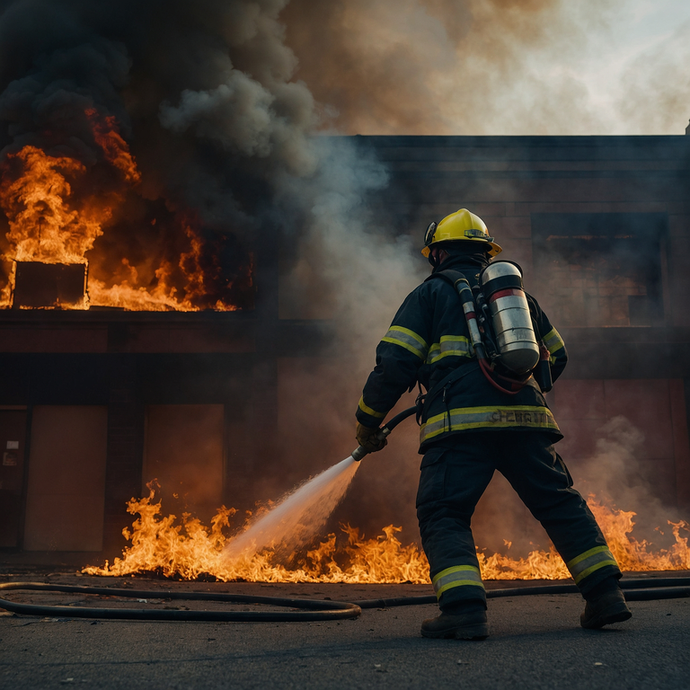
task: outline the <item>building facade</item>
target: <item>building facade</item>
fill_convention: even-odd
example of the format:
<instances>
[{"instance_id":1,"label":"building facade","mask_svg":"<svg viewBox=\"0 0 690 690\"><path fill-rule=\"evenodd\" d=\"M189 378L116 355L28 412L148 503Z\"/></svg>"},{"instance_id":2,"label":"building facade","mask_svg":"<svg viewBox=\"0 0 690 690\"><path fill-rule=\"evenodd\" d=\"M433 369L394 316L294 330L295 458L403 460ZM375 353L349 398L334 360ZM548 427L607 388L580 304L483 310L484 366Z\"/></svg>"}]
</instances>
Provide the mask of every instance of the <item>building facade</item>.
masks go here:
<instances>
[{"instance_id":1,"label":"building facade","mask_svg":"<svg viewBox=\"0 0 690 690\"><path fill-rule=\"evenodd\" d=\"M0 548L7 551L116 553L121 547L127 500L146 492L145 482L156 476L171 495L187 494L202 514L223 503L242 506L264 474L281 470L281 443L276 436L284 398L279 395L286 359L322 357L332 329L326 320L280 319L277 237L256 248L255 279L257 298L254 310L242 312L150 312L8 309L0 312L0 439L4 459L0 470ZM565 433L564 454L575 464L595 454L596 430L621 416L640 432L637 468L661 502L690 511L690 451L688 441L690 308L690 137L653 137L356 137L359 146L374 151L389 171L389 184L375 199L383 215L396 219L395 226L418 241L427 223L465 206L481 216L504 249L503 257L521 264L528 291L534 294L565 339L572 360L549 400Z\"/></svg>"}]
</instances>

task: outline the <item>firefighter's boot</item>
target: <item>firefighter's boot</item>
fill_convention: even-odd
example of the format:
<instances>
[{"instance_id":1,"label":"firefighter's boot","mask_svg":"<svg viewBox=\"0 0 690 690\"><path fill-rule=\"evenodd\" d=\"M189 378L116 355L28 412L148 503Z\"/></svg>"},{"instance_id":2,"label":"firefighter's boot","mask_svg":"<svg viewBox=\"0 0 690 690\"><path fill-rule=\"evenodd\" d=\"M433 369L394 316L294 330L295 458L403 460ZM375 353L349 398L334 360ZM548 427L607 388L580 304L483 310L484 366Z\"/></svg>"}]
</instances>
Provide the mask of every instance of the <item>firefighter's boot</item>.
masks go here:
<instances>
[{"instance_id":1,"label":"firefighter's boot","mask_svg":"<svg viewBox=\"0 0 690 690\"><path fill-rule=\"evenodd\" d=\"M483 607L455 607L444 611L436 618L424 620L421 627L421 635L428 638L436 638L470 640L485 640L489 634L486 611Z\"/></svg>"},{"instance_id":2,"label":"firefighter's boot","mask_svg":"<svg viewBox=\"0 0 690 690\"><path fill-rule=\"evenodd\" d=\"M632 613L628 607L623 593L616 583L614 587L609 588L593 597L588 595L585 610L581 615L581 627L588 629L599 629L606 625L626 621L632 617Z\"/></svg>"}]
</instances>

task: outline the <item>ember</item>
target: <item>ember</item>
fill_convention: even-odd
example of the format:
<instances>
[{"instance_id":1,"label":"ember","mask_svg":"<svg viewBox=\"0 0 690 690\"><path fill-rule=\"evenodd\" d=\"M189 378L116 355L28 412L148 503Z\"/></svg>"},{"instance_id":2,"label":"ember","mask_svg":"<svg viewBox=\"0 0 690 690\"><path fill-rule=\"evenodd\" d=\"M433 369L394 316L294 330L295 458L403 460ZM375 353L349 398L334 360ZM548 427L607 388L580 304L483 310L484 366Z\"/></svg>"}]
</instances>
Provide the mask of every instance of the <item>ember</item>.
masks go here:
<instances>
[{"instance_id":1,"label":"ember","mask_svg":"<svg viewBox=\"0 0 690 690\"><path fill-rule=\"evenodd\" d=\"M292 553L288 558L278 558L273 548L227 560L225 546L232 541L224 533L236 511L224 507L218 510L209 528L185 513L179 523L174 515L161 516L161 502L155 502L155 493L152 488L147 498L130 500L127 511L138 516L131 529L122 531L131 544L111 565L106 561L105 567L88 566L81 571L89 575L120 576L151 573L189 580L210 576L222 581L244 580L258 582L409 583L429 583L428 564L424 555L414 543L406 546L396 537L401 529L389 524L378 538L366 539L356 529L344 524L341 528L345 538L332 534L309 550ZM687 537L680 534L690 530L690 524L683 521L671 524L676 543L668 550L652 551L651 544L632 538L635 512L612 509L602 505L590 495L589 502L622 569L627 571L690 570L690 549ZM483 578L487 580L552 579L569 578L569 573L553 547L549 552L534 551L522 559L498 554L488 555L477 549Z\"/></svg>"}]
</instances>

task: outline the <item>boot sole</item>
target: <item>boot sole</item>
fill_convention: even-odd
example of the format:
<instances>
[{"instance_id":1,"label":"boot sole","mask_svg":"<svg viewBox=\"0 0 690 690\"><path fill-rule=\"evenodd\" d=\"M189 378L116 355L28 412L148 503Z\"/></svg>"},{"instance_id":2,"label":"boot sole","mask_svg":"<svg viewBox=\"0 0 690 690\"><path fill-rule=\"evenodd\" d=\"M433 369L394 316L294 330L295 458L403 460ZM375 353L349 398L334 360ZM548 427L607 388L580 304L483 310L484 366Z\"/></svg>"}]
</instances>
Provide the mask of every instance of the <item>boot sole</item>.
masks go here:
<instances>
[{"instance_id":1,"label":"boot sole","mask_svg":"<svg viewBox=\"0 0 690 690\"><path fill-rule=\"evenodd\" d=\"M621 622L628 620L632 617L632 612L626 607L592 619L587 621L581 619L581 626L586 629L599 629L606 625Z\"/></svg>"},{"instance_id":2,"label":"boot sole","mask_svg":"<svg viewBox=\"0 0 690 690\"><path fill-rule=\"evenodd\" d=\"M422 630L421 635L426 638L443 639L474 640L484 640L489 636L488 625L476 625L474 626L464 626L460 628L451 628L446 630L434 631Z\"/></svg>"}]
</instances>

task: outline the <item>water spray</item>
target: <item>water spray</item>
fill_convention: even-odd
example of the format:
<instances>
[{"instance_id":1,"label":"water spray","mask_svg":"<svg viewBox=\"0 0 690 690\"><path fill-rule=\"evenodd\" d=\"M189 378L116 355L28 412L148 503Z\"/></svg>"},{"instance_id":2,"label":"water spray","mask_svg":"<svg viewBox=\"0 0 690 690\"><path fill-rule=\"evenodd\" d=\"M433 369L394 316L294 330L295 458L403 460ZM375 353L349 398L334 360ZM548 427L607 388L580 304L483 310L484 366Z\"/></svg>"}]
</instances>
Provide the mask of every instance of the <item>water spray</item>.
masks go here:
<instances>
[{"instance_id":1,"label":"water spray","mask_svg":"<svg viewBox=\"0 0 690 690\"><path fill-rule=\"evenodd\" d=\"M345 459L314 477L285 496L266 514L260 517L249 529L232 539L225 547L225 553L231 558L237 558L257 552L264 548L279 548L284 551L291 552L310 541L316 536L346 492L359 466L357 463L370 452L361 445ZM385 439L398 424L416 412L417 407L412 407L397 415L380 429L377 436L381 440Z\"/></svg>"}]
</instances>

